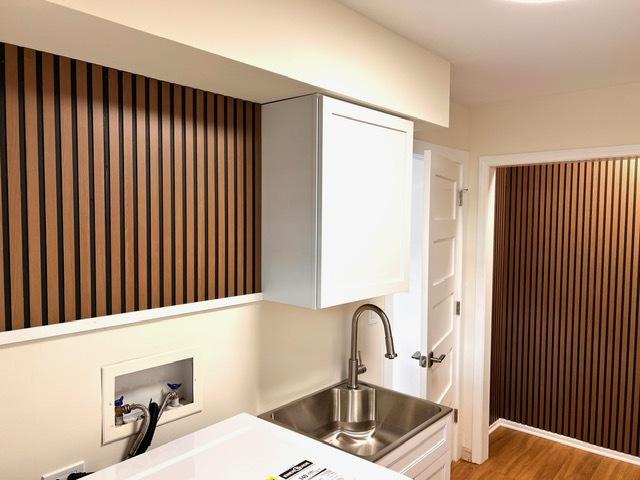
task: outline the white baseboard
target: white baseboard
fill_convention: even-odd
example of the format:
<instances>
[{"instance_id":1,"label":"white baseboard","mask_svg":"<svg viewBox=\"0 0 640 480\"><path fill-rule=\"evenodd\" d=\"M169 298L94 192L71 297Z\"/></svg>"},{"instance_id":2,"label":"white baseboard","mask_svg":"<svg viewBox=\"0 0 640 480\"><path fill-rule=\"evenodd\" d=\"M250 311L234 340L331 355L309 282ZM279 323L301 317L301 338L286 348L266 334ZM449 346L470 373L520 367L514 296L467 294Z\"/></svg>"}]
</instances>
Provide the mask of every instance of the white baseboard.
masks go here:
<instances>
[{"instance_id":1,"label":"white baseboard","mask_svg":"<svg viewBox=\"0 0 640 480\"><path fill-rule=\"evenodd\" d=\"M505 427L514 430L520 431L525 433L543 438L568 446L599 455L637 465L640 465L640 457L635 456L598 446L576 439L511 421L504 419L498 419L489 427L489 434L500 427Z\"/></svg>"}]
</instances>

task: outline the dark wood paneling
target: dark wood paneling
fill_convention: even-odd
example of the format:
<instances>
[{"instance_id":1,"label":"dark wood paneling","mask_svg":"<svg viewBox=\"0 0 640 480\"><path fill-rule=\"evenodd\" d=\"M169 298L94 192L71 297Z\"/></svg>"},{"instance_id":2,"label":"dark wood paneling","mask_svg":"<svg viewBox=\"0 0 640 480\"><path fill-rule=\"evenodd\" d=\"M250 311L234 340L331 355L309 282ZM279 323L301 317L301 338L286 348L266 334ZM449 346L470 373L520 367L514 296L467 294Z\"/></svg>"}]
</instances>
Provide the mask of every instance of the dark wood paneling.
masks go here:
<instances>
[{"instance_id":1,"label":"dark wood paneling","mask_svg":"<svg viewBox=\"0 0 640 480\"><path fill-rule=\"evenodd\" d=\"M260 288L260 189L260 105L16 46L0 43L0 293L1 331L56 323L110 314L257 292Z\"/></svg>"},{"instance_id":2,"label":"dark wood paneling","mask_svg":"<svg viewBox=\"0 0 640 480\"><path fill-rule=\"evenodd\" d=\"M491 419L503 418L634 455L639 455L640 388L637 375L640 359L638 346L640 263L640 185L638 181L640 158L616 158L584 162L499 168L496 174L496 193L492 328Z\"/></svg>"}]
</instances>

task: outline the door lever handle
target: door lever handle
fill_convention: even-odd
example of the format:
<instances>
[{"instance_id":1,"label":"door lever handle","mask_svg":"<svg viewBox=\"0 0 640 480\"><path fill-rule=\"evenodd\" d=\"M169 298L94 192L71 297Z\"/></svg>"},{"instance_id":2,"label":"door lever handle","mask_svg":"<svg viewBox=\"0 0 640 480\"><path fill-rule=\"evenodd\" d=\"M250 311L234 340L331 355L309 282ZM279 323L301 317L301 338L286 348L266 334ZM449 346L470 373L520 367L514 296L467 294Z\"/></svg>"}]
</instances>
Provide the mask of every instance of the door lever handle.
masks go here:
<instances>
[{"instance_id":1,"label":"door lever handle","mask_svg":"<svg viewBox=\"0 0 640 480\"><path fill-rule=\"evenodd\" d=\"M427 357L422 355L420 351L416 351L412 356L411 358L414 359L418 360L420 367L425 368L426 368L427 364Z\"/></svg>"},{"instance_id":2,"label":"door lever handle","mask_svg":"<svg viewBox=\"0 0 640 480\"><path fill-rule=\"evenodd\" d=\"M433 352L429 352L428 363L428 367L431 368L435 362L439 364L443 362L446 357L446 354L442 354L438 357L435 357Z\"/></svg>"}]
</instances>

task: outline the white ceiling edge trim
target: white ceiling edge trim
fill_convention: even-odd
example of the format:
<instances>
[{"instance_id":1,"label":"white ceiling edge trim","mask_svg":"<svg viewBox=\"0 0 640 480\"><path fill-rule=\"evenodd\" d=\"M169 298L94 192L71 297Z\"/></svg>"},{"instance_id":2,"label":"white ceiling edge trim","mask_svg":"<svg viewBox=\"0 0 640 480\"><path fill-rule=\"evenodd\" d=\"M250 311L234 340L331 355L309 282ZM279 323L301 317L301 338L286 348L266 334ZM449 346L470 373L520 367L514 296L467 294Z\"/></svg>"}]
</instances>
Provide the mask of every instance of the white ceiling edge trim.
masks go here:
<instances>
[{"instance_id":1,"label":"white ceiling edge trim","mask_svg":"<svg viewBox=\"0 0 640 480\"><path fill-rule=\"evenodd\" d=\"M111 328L128 326L146 322L167 319L175 317L212 311L263 301L263 293L250 294L177 305L84 319L63 323L27 328L4 332L0 332L0 347L73 334L84 333Z\"/></svg>"},{"instance_id":2,"label":"white ceiling edge trim","mask_svg":"<svg viewBox=\"0 0 640 480\"><path fill-rule=\"evenodd\" d=\"M525 153L490 155L481 155L479 158L482 163L488 166L493 167L519 165L528 165L548 163L558 163L605 158L609 158L640 155L640 144L597 147L574 149L568 149Z\"/></svg>"}]
</instances>

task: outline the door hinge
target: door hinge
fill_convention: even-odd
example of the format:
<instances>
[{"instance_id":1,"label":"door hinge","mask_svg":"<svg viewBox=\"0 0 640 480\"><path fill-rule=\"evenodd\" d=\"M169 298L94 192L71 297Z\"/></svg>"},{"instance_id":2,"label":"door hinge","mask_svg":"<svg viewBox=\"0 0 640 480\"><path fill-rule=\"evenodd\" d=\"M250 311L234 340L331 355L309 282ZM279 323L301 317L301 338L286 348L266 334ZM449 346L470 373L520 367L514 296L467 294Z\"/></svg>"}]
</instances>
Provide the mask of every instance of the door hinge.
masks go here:
<instances>
[{"instance_id":1,"label":"door hinge","mask_svg":"<svg viewBox=\"0 0 640 480\"><path fill-rule=\"evenodd\" d=\"M458 423L458 410L459 409L455 408L453 410L453 419L454 423Z\"/></svg>"},{"instance_id":2,"label":"door hinge","mask_svg":"<svg viewBox=\"0 0 640 480\"><path fill-rule=\"evenodd\" d=\"M468 191L468 188L465 188L458 191L458 206L462 208L463 204L464 193Z\"/></svg>"},{"instance_id":3,"label":"door hinge","mask_svg":"<svg viewBox=\"0 0 640 480\"><path fill-rule=\"evenodd\" d=\"M455 308L455 314L459 316L461 313L461 303L460 301L456 301Z\"/></svg>"}]
</instances>

